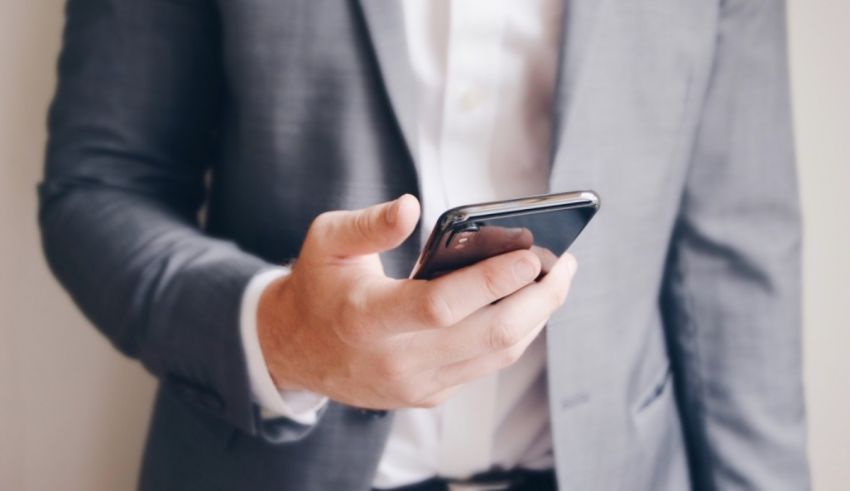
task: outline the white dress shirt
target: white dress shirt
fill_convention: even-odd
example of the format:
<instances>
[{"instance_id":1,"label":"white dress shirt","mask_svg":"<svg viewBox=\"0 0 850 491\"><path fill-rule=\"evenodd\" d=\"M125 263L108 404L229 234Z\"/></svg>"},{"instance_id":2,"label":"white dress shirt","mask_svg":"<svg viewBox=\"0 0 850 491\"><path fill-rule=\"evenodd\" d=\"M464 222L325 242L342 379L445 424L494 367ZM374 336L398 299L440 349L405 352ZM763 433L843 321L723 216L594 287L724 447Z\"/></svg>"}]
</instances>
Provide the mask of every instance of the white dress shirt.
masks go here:
<instances>
[{"instance_id":1,"label":"white dress shirt","mask_svg":"<svg viewBox=\"0 0 850 491\"><path fill-rule=\"evenodd\" d=\"M423 242L441 212L448 207L547 192L549 148L563 0L404 0L402 4L411 65L416 80L418 125L414 153L419 164L423 220ZM553 462L545 372L545 330L514 366L467 384L442 406L431 409L407 409L396 411L393 428L374 481L375 488L391 488L425 480L434 476L465 477L494 467L542 469L553 467ZM253 396L266 414L289 417L304 424L315 424L317 410L328 400L306 391L277 391L265 366L256 332L257 307L264 287L288 271L283 268L258 274L247 286L242 305L241 329Z\"/></svg>"}]
</instances>

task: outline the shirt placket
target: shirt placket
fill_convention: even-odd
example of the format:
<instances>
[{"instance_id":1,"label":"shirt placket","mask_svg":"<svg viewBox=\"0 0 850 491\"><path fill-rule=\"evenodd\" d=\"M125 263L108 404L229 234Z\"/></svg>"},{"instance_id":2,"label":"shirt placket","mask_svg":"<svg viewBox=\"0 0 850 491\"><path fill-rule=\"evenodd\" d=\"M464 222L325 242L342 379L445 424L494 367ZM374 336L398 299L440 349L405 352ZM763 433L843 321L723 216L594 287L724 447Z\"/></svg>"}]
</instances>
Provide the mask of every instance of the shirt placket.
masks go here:
<instances>
[{"instance_id":1,"label":"shirt placket","mask_svg":"<svg viewBox=\"0 0 850 491\"><path fill-rule=\"evenodd\" d=\"M449 41L445 91L439 152L439 168L446 196L450 206L494 199L491 182L491 145L498 105L496 99L501 73L502 44L505 20L504 0L466 0L451 2ZM492 460L498 374L493 374L466 384L442 407L440 415L440 433L438 451L439 473L444 476L463 477L488 468Z\"/></svg>"}]
</instances>

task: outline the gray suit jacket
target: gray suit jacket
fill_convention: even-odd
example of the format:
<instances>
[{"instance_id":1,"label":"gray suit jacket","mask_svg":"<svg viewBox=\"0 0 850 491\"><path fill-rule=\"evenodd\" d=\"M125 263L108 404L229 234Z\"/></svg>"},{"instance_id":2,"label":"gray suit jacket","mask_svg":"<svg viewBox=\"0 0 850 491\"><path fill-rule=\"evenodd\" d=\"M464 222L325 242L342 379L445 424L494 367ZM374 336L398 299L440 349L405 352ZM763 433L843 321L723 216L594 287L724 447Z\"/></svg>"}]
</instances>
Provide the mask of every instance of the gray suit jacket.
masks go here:
<instances>
[{"instance_id":1,"label":"gray suit jacket","mask_svg":"<svg viewBox=\"0 0 850 491\"><path fill-rule=\"evenodd\" d=\"M123 352L138 359L161 380L139 487L152 490L368 490L392 419L388 416L332 403L314 429L283 420L262 421L251 401L236 319L245 283L262 268L297 256L308 224L320 211L362 207L418 190L416 159L409 146L416 113L397 2L376 0L70 0L56 98L51 111L46 176L39 189L44 246L51 268L89 318ZM573 249L582 264L567 305L552 318L548 328L548 375L558 480L563 490L802 489L808 486L800 360L800 230L789 111L783 0L571 0L565 17L551 164L551 191L593 188L604 198L603 209ZM410 269L419 248L417 235L384 259L389 273L401 278Z\"/></svg>"}]
</instances>

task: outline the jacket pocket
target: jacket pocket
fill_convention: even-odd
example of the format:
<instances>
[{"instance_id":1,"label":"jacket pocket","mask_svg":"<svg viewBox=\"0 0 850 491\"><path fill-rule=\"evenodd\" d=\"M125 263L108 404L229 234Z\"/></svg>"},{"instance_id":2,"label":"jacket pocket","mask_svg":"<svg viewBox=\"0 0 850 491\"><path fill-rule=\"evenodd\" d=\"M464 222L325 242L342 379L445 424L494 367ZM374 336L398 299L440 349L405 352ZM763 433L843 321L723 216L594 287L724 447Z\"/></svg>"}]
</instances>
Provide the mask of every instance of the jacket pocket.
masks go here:
<instances>
[{"instance_id":1,"label":"jacket pocket","mask_svg":"<svg viewBox=\"0 0 850 491\"><path fill-rule=\"evenodd\" d=\"M641 448L642 476L644 485L639 489L650 489L656 491L690 489L690 481L686 462L685 449L680 420L674 395L673 374L670 365L666 363L653 382L636 401L633 407L633 416Z\"/></svg>"},{"instance_id":2,"label":"jacket pocket","mask_svg":"<svg viewBox=\"0 0 850 491\"><path fill-rule=\"evenodd\" d=\"M667 362L653 379L650 385L637 400L633 408L634 413L638 415L652 409L652 406L656 404L663 396L672 391L672 370L669 362Z\"/></svg>"}]
</instances>

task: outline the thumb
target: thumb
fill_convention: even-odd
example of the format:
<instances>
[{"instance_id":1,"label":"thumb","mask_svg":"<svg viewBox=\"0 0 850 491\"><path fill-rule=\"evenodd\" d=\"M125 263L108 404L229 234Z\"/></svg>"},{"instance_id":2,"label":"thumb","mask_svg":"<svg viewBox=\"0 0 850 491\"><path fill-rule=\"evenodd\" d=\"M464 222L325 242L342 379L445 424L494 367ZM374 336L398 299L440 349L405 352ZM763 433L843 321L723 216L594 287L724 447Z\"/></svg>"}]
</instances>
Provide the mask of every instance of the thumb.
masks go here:
<instances>
[{"instance_id":1,"label":"thumb","mask_svg":"<svg viewBox=\"0 0 850 491\"><path fill-rule=\"evenodd\" d=\"M311 245L324 255L330 255L342 257L363 255L377 253L392 249L401 244L413 231L419 219L420 210L418 200L410 194L405 194L395 200L379 204L363 209L351 211L335 211L324 213L315 219L310 230Z\"/></svg>"}]
</instances>

